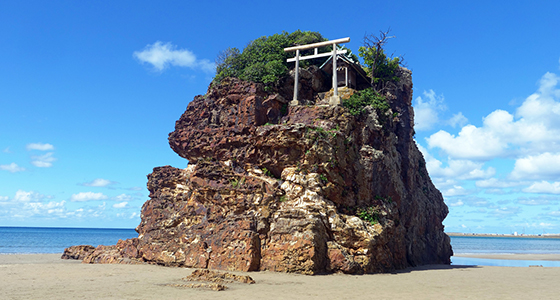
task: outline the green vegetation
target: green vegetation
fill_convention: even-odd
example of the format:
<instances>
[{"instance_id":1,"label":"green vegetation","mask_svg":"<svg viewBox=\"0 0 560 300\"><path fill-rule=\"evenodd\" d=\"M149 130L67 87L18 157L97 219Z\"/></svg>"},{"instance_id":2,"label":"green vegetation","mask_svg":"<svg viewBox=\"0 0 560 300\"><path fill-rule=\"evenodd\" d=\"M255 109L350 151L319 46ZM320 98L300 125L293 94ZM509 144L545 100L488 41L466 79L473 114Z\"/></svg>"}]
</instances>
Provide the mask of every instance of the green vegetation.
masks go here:
<instances>
[{"instance_id":1,"label":"green vegetation","mask_svg":"<svg viewBox=\"0 0 560 300\"><path fill-rule=\"evenodd\" d=\"M236 178L232 178L234 179L230 179L230 182L233 188L237 188L242 186L244 184L245 180L245 178L238 179Z\"/></svg>"},{"instance_id":2,"label":"green vegetation","mask_svg":"<svg viewBox=\"0 0 560 300\"><path fill-rule=\"evenodd\" d=\"M390 196L384 197L377 195L374 198L374 199L383 201L384 202L391 204L393 201L391 197Z\"/></svg>"},{"instance_id":3,"label":"green vegetation","mask_svg":"<svg viewBox=\"0 0 560 300\"><path fill-rule=\"evenodd\" d=\"M263 174L269 177L275 178L271 171L264 167L260 170L262 170Z\"/></svg>"},{"instance_id":4,"label":"green vegetation","mask_svg":"<svg viewBox=\"0 0 560 300\"><path fill-rule=\"evenodd\" d=\"M364 90L358 91L351 96L351 97L343 102L343 106L347 108L351 114L355 116L359 115L364 112L366 106L371 105L381 113L385 113L390 107L385 97L377 92L373 88L369 88Z\"/></svg>"},{"instance_id":5,"label":"green vegetation","mask_svg":"<svg viewBox=\"0 0 560 300\"><path fill-rule=\"evenodd\" d=\"M294 63L289 64L285 61L290 57L294 57L294 53L287 53L282 49L293 46L320 42L326 40L318 32L304 31L298 30L292 33L283 32L268 37L264 36L250 42L241 52L236 48L229 48L221 52L216 61L216 75L213 82L218 82L227 77L236 77L243 80L263 83L267 85L274 83L288 72L288 69L294 67ZM300 61L300 67L306 67L313 64L318 65L322 63L325 59L319 59ZM302 51L301 55L311 54L311 50ZM319 50L324 52L330 48L326 47Z\"/></svg>"},{"instance_id":6,"label":"green vegetation","mask_svg":"<svg viewBox=\"0 0 560 300\"><path fill-rule=\"evenodd\" d=\"M378 85L383 82L392 81L398 81L399 77L395 76L400 64L400 58L397 57L393 58L388 58L385 53L383 49L377 50L376 48L372 48L363 46L359 48L359 56L363 58L366 67L364 68L366 72L372 79L373 85Z\"/></svg>"},{"instance_id":7,"label":"green vegetation","mask_svg":"<svg viewBox=\"0 0 560 300\"><path fill-rule=\"evenodd\" d=\"M357 209L356 214L359 218L370 223L372 225L379 223L379 211L377 207L373 207L359 208Z\"/></svg>"},{"instance_id":8,"label":"green vegetation","mask_svg":"<svg viewBox=\"0 0 560 300\"><path fill-rule=\"evenodd\" d=\"M366 66L365 70L371 78L371 86L377 91L381 91L384 89L387 82L394 82L399 80L398 76L396 76L398 68L402 63L402 59L398 57L388 57L385 52L384 47L388 40L396 36L389 36L390 28L386 31L380 31L379 35L375 35L371 34L364 37L364 46L359 48L359 54L363 59Z\"/></svg>"},{"instance_id":9,"label":"green vegetation","mask_svg":"<svg viewBox=\"0 0 560 300\"><path fill-rule=\"evenodd\" d=\"M323 183L328 183L328 180L326 176L327 175L321 174L320 173L319 178Z\"/></svg>"}]
</instances>

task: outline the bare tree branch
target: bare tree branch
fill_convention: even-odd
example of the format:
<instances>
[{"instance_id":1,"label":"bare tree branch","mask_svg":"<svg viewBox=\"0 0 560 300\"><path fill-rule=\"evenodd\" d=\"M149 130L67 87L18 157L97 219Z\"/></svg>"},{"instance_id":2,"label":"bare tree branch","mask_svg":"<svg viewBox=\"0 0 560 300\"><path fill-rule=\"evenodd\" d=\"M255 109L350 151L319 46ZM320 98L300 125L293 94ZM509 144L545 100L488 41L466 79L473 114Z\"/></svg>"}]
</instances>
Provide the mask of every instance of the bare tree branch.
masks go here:
<instances>
[{"instance_id":1,"label":"bare tree branch","mask_svg":"<svg viewBox=\"0 0 560 300\"><path fill-rule=\"evenodd\" d=\"M376 49L375 50L373 63L370 70L371 74L371 85L374 86L374 80L375 68L382 58L382 54L383 46L387 43L389 39L396 37L394 36L389 36L391 29L389 28L385 31L380 31L378 36L373 34L365 35L363 43L366 48Z\"/></svg>"}]
</instances>

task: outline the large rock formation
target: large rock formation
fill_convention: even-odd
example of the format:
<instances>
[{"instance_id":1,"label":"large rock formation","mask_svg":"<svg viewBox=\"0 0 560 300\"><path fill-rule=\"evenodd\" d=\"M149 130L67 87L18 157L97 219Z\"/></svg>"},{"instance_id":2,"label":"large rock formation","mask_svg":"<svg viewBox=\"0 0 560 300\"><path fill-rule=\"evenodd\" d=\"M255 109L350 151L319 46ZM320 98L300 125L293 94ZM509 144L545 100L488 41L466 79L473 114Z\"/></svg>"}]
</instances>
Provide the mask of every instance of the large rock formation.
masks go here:
<instances>
[{"instance_id":1,"label":"large rock formation","mask_svg":"<svg viewBox=\"0 0 560 300\"><path fill-rule=\"evenodd\" d=\"M230 78L210 87L206 95L195 97L179 120L169 138L170 145L175 152L189 161L188 168L158 167L148 177L149 200L143 205L138 238L121 241L115 246L101 246L85 255L73 254L87 262L111 262L124 263L147 262L161 265L247 271L266 270L312 274L332 272L359 273L385 272L423 264L449 264L452 252L448 236L444 233L442 222L448 212L441 195L429 179L424 160L413 139L412 83L409 70L401 69L399 80L386 94L391 108L384 113L370 106L359 116L352 116L344 107L314 105L288 106L286 99L292 94L288 83L272 92L266 92L262 85ZM303 94L316 95L321 87L312 73L301 85Z\"/></svg>"}]
</instances>

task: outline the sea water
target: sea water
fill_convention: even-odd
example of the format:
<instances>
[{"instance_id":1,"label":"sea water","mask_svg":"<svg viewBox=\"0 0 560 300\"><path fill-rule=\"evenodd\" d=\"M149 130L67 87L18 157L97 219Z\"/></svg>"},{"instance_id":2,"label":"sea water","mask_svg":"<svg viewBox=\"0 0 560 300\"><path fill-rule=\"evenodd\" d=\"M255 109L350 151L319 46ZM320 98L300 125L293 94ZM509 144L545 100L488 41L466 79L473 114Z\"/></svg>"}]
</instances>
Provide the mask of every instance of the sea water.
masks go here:
<instances>
[{"instance_id":1,"label":"sea water","mask_svg":"<svg viewBox=\"0 0 560 300\"><path fill-rule=\"evenodd\" d=\"M0 254L20 254L43 253L62 253L66 247L77 245L90 245L94 246L103 245L113 245L117 243L119 239L125 239L139 236L134 229L110 229L88 228L55 228L33 227L0 227Z\"/></svg>"},{"instance_id":2,"label":"sea water","mask_svg":"<svg viewBox=\"0 0 560 300\"><path fill-rule=\"evenodd\" d=\"M68 246L79 245L115 245L119 239L127 239L139 236L134 229L71 228L18 227L0 227L0 254L62 253ZM459 254L560 254L560 239L499 237L452 236L451 243L454 253ZM556 261L501 260L497 259L484 259L460 257L452 256L452 265L479 265L502 266L525 266L536 265L560 267L560 262Z\"/></svg>"},{"instance_id":3,"label":"sea water","mask_svg":"<svg viewBox=\"0 0 560 300\"><path fill-rule=\"evenodd\" d=\"M451 244L455 254L500 254L504 255L523 254L560 254L560 239L552 238L508 237L451 236ZM451 259L453 265L471 265L494 266L525 267L532 266L555 267L560 267L560 261L521 260L486 259L478 258L459 257L453 256Z\"/></svg>"}]
</instances>

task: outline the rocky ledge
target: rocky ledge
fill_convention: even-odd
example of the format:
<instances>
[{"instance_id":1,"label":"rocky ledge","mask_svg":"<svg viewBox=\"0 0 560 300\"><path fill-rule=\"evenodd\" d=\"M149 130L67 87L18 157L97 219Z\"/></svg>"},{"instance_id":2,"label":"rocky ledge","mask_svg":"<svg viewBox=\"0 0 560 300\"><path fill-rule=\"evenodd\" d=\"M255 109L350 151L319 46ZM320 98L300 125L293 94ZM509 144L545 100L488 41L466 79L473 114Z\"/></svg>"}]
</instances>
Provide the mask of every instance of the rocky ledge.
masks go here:
<instances>
[{"instance_id":1,"label":"rocky ledge","mask_svg":"<svg viewBox=\"0 0 560 300\"><path fill-rule=\"evenodd\" d=\"M442 222L448 211L441 194L434 186L428 175L424 160L413 139L412 83L409 70L401 69L399 81L386 92L390 109L384 112L368 106L360 116L353 116L342 106L312 105L288 106L289 82L274 92L267 92L262 85L231 78L210 87L206 95L195 97L179 120L169 138L170 146L175 152L189 161L187 168L157 167L148 177L149 200L143 205L137 238L120 241L115 246L83 247L77 246L66 249L68 258L79 258L88 263L149 263L171 266L247 271L265 270L311 274L338 272L358 274L384 272L425 264L449 264L452 252L448 236L444 233ZM302 91L311 95L321 88L311 75L303 78Z\"/></svg>"}]
</instances>

